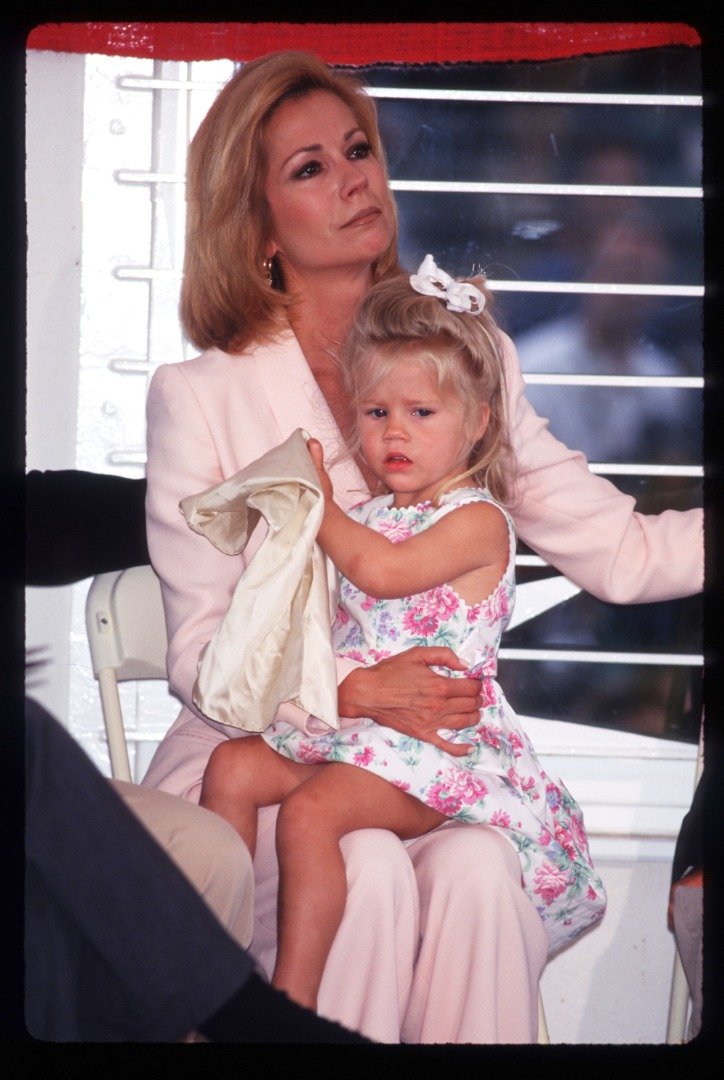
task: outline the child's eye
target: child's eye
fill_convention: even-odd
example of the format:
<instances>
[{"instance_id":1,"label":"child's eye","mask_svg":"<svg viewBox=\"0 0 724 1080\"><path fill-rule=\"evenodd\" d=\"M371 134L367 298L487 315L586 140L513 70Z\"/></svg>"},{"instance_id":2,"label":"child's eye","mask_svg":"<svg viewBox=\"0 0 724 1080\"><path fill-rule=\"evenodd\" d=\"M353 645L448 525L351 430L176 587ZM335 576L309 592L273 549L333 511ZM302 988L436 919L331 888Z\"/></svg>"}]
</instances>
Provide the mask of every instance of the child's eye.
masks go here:
<instances>
[{"instance_id":1,"label":"child's eye","mask_svg":"<svg viewBox=\"0 0 724 1080\"><path fill-rule=\"evenodd\" d=\"M424 418L433 415L433 410L428 408L422 407L417 408L412 411L416 415Z\"/></svg>"},{"instance_id":2,"label":"child's eye","mask_svg":"<svg viewBox=\"0 0 724 1080\"><path fill-rule=\"evenodd\" d=\"M382 418L386 415L386 410L381 407L377 407L366 410L365 416L366 415L377 419Z\"/></svg>"}]
</instances>

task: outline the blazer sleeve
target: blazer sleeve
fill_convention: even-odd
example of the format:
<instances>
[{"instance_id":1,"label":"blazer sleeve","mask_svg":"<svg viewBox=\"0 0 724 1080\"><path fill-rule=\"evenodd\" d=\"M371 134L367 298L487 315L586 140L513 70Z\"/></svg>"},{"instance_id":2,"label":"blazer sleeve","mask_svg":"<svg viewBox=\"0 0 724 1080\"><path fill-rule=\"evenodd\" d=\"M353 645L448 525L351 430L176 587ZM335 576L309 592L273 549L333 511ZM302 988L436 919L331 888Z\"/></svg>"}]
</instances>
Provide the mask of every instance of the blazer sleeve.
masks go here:
<instances>
[{"instance_id":1,"label":"blazer sleeve","mask_svg":"<svg viewBox=\"0 0 724 1080\"><path fill-rule=\"evenodd\" d=\"M226 478L214 436L215 421L180 364L160 365L152 378L147 399L147 474L146 515L148 546L151 562L161 581L169 643L167 657L169 688L191 712L227 734L239 735L239 730L216 724L197 709L191 700L200 651L212 636L230 606L234 591L247 563L245 552L232 556L220 552L208 539L190 530L178 505L181 499L201 491ZM305 730L309 716L291 702L283 702L276 716ZM338 661L338 682L355 666Z\"/></svg>"},{"instance_id":2,"label":"blazer sleeve","mask_svg":"<svg viewBox=\"0 0 724 1080\"><path fill-rule=\"evenodd\" d=\"M169 640L167 659L170 690L195 714L205 719L192 703L192 693L200 650L212 635L228 607L236 584L244 568L244 555L231 556L221 553L208 540L189 529L178 505L182 498L200 491L224 478L212 431L201 403L180 365L163 365L154 372L147 398L147 481L146 514L148 547L152 564L160 578Z\"/></svg>"},{"instance_id":3,"label":"blazer sleeve","mask_svg":"<svg viewBox=\"0 0 724 1080\"><path fill-rule=\"evenodd\" d=\"M601 600L616 603L636 603L665 600L692 595L702 590L704 573L703 510L666 511L658 515L643 515L635 511L635 499L622 493L607 480L590 472L583 453L572 451L548 432L548 421L538 416L527 400L516 349L510 339L504 335L509 421L517 471L516 490L510 509L520 538L564 575Z\"/></svg>"}]
</instances>

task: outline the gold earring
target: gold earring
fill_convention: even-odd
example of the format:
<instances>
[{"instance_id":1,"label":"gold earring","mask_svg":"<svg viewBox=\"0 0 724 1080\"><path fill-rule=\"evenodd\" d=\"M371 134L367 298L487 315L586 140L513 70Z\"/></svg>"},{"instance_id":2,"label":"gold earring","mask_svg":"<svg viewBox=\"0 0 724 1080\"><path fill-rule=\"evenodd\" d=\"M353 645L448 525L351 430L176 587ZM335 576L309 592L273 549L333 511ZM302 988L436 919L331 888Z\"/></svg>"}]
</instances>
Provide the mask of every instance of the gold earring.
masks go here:
<instances>
[{"instance_id":1,"label":"gold earring","mask_svg":"<svg viewBox=\"0 0 724 1080\"><path fill-rule=\"evenodd\" d=\"M266 283L270 288L273 283L272 271L273 267L273 262L272 257L268 257L263 260L263 270Z\"/></svg>"}]
</instances>

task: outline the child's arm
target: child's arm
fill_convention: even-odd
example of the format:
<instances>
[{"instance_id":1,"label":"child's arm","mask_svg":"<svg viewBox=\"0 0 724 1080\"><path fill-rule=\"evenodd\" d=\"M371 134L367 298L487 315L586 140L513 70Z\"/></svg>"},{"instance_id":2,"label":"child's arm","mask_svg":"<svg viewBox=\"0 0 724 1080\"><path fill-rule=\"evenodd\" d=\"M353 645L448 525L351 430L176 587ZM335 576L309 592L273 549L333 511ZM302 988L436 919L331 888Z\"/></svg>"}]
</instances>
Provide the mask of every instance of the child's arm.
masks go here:
<instances>
[{"instance_id":1,"label":"child's arm","mask_svg":"<svg viewBox=\"0 0 724 1080\"><path fill-rule=\"evenodd\" d=\"M334 502L331 482L324 468L322 446L315 440L309 440L309 449L318 471L325 498L325 513L317 538L319 544L344 576L367 595L382 599L398 598L421 592L453 580L469 572L490 567L496 583L507 560L509 540L507 524L501 512L490 504L478 502L460 507L423 532L396 544L375 531L350 519Z\"/></svg>"}]
</instances>

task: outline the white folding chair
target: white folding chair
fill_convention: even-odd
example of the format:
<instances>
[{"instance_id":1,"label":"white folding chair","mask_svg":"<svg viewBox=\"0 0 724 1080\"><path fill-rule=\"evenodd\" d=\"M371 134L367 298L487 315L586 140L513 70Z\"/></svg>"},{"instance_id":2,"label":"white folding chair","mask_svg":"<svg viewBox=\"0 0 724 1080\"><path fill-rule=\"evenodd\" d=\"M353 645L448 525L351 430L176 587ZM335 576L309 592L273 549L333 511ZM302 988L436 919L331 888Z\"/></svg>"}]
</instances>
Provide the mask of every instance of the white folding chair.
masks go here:
<instances>
[{"instance_id":1,"label":"white folding chair","mask_svg":"<svg viewBox=\"0 0 724 1080\"><path fill-rule=\"evenodd\" d=\"M159 580L150 565L144 565L97 575L90 586L86 603L86 627L94 674L98 681L113 778L129 781L132 779L118 683L125 680L167 679L166 659L167 637Z\"/></svg>"}]
</instances>

